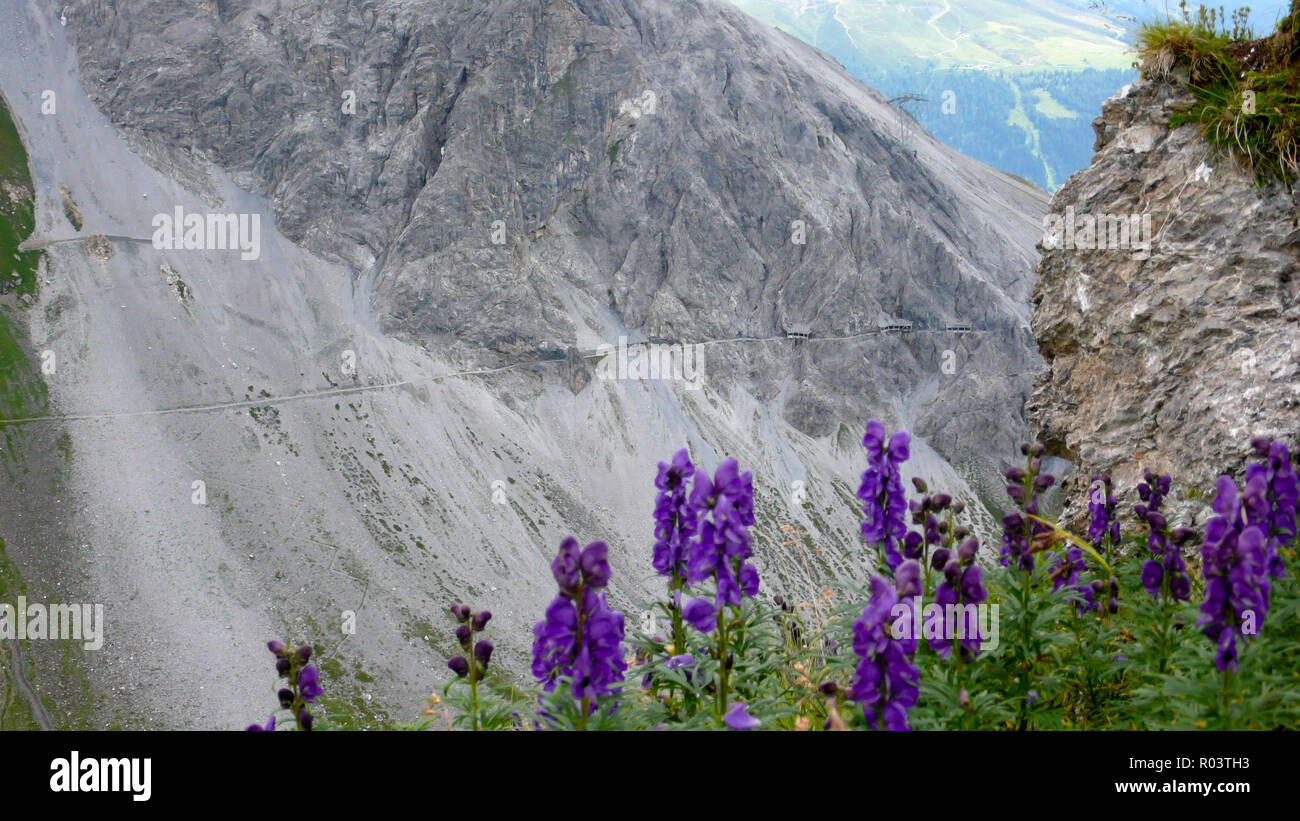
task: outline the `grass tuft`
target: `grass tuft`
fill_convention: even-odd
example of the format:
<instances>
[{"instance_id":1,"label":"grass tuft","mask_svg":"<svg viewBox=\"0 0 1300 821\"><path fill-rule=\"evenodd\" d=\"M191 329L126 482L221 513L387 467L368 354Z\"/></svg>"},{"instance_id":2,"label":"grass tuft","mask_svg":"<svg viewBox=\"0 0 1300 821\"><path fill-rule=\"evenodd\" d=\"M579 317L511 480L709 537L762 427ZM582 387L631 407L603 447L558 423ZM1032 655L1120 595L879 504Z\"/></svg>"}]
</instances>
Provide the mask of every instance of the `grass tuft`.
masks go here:
<instances>
[{"instance_id":1,"label":"grass tuft","mask_svg":"<svg viewBox=\"0 0 1300 821\"><path fill-rule=\"evenodd\" d=\"M1229 20L1222 12L1200 6L1195 16L1187 10L1185 0L1180 5L1182 17L1146 25L1138 36L1139 65L1144 76L1185 84L1195 101L1175 112L1170 125L1198 124L1206 141L1239 159L1261 185L1275 179L1291 184L1300 179L1300 0L1292 0L1290 11L1272 34L1257 39L1246 23L1248 8L1234 12Z\"/></svg>"}]
</instances>

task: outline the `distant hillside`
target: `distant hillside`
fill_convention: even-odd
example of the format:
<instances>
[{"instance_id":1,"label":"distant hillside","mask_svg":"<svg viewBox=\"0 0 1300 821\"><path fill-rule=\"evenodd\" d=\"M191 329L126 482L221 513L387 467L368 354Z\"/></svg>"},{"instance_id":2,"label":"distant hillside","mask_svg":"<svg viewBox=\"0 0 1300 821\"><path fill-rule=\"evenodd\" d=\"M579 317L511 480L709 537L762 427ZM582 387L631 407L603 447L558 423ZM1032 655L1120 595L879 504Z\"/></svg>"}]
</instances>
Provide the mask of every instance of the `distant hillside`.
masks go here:
<instances>
[{"instance_id":1,"label":"distant hillside","mask_svg":"<svg viewBox=\"0 0 1300 821\"><path fill-rule=\"evenodd\" d=\"M1091 0L1039 0L1029 7L1021 0L927 0L887 3L882 0L731 0L748 13L832 54L852 73L892 98L908 94L926 98L903 104L920 126L964 153L1053 190L1091 160L1094 136L1090 124L1102 102L1137 76L1132 68L1131 33L1140 23L1164 16L1165 0L1123 0L1114 3ZM1286 4L1280 0L1254 2L1250 21L1260 30L1270 29ZM1170 3L1170 12L1178 13L1177 3Z\"/></svg>"}]
</instances>

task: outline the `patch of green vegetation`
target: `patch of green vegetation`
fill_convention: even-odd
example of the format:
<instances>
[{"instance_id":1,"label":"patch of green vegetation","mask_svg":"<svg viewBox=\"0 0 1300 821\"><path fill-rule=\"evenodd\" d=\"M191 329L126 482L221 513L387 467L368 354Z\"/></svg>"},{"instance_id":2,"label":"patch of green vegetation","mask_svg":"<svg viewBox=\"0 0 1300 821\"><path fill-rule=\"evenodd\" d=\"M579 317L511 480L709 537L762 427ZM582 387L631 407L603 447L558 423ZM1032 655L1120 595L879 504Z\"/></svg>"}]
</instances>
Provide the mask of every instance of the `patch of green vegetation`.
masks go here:
<instances>
[{"instance_id":1,"label":"patch of green vegetation","mask_svg":"<svg viewBox=\"0 0 1300 821\"><path fill-rule=\"evenodd\" d=\"M28 165L28 159L15 123L4 103L0 99L0 295L14 291L20 294L34 295L36 288L36 273L41 251L18 252L18 244L32 233L35 225L34 188Z\"/></svg>"},{"instance_id":2,"label":"patch of green vegetation","mask_svg":"<svg viewBox=\"0 0 1300 821\"><path fill-rule=\"evenodd\" d=\"M1068 119L1079 118L1079 114L1064 105L1051 95L1049 90L1042 88L1032 88L1031 93L1038 99L1033 108L1043 116L1052 119Z\"/></svg>"},{"instance_id":3,"label":"patch of green vegetation","mask_svg":"<svg viewBox=\"0 0 1300 821\"><path fill-rule=\"evenodd\" d=\"M1280 21L1274 34L1256 40L1246 21L1247 10L1241 9L1231 14L1231 28L1222 12L1200 6L1195 15L1189 13L1185 0L1179 6L1183 17L1145 26L1139 34L1138 49L1143 75L1163 79L1174 77L1183 82L1196 100L1171 116L1171 126L1195 124L1210 144L1238 158L1262 185L1275 178L1290 184L1300 178L1300 0L1292 0L1290 14Z\"/></svg>"}]
</instances>

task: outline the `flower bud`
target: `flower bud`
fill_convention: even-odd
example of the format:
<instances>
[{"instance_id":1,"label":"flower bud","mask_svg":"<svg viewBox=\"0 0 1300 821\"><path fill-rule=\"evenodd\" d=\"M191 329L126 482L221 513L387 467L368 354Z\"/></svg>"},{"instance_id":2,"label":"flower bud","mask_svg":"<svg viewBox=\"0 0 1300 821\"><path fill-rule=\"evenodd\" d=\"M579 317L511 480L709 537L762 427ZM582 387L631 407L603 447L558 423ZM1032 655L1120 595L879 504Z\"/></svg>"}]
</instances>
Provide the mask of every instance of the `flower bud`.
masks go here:
<instances>
[{"instance_id":1,"label":"flower bud","mask_svg":"<svg viewBox=\"0 0 1300 821\"><path fill-rule=\"evenodd\" d=\"M1030 451L1030 445L1027 443L1021 443L1019 449L1022 455L1028 455Z\"/></svg>"},{"instance_id":2,"label":"flower bud","mask_svg":"<svg viewBox=\"0 0 1300 821\"><path fill-rule=\"evenodd\" d=\"M459 677L463 678L469 673L469 665L466 659L461 656L456 656L448 661L448 667Z\"/></svg>"},{"instance_id":3,"label":"flower bud","mask_svg":"<svg viewBox=\"0 0 1300 821\"><path fill-rule=\"evenodd\" d=\"M1172 540L1175 545L1181 545L1185 543L1190 539L1197 535L1195 530L1184 527L1174 528L1171 535Z\"/></svg>"},{"instance_id":4,"label":"flower bud","mask_svg":"<svg viewBox=\"0 0 1300 821\"><path fill-rule=\"evenodd\" d=\"M1025 473L1023 469L1019 467L1012 467L1005 472L1006 479L1011 482L1020 482L1024 477Z\"/></svg>"},{"instance_id":5,"label":"flower bud","mask_svg":"<svg viewBox=\"0 0 1300 821\"><path fill-rule=\"evenodd\" d=\"M923 540L920 534L910 530L904 537L903 546L903 554L905 558L912 559L920 558Z\"/></svg>"},{"instance_id":6,"label":"flower bud","mask_svg":"<svg viewBox=\"0 0 1300 821\"><path fill-rule=\"evenodd\" d=\"M964 539L971 534L969 528L963 525L958 525L953 531L954 538L958 540Z\"/></svg>"},{"instance_id":7,"label":"flower bud","mask_svg":"<svg viewBox=\"0 0 1300 821\"><path fill-rule=\"evenodd\" d=\"M928 488L925 482L919 477L913 477L911 480L917 492L921 494L925 494Z\"/></svg>"},{"instance_id":8,"label":"flower bud","mask_svg":"<svg viewBox=\"0 0 1300 821\"><path fill-rule=\"evenodd\" d=\"M960 706L964 709L970 709L971 705L969 694L966 688L963 687L959 690L958 699Z\"/></svg>"},{"instance_id":9,"label":"flower bud","mask_svg":"<svg viewBox=\"0 0 1300 821\"><path fill-rule=\"evenodd\" d=\"M268 649L278 657L283 657L287 649L287 648L284 642L277 640L268 641Z\"/></svg>"},{"instance_id":10,"label":"flower bud","mask_svg":"<svg viewBox=\"0 0 1300 821\"><path fill-rule=\"evenodd\" d=\"M1271 442L1267 437L1253 437L1250 442L1256 456L1261 459L1266 459L1269 457Z\"/></svg>"},{"instance_id":11,"label":"flower bud","mask_svg":"<svg viewBox=\"0 0 1300 821\"><path fill-rule=\"evenodd\" d=\"M1055 483L1055 478L1050 474L1043 473L1038 475L1035 479L1034 484L1035 489L1039 491L1045 491Z\"/></svg>"},{"instance_id":12,"label":"flower bud","mask_svg":"<svg viewBox=\"0 0 1300 821\"><path fill-rule=\"evenodd\" d=\"M492 643L487 640L481 640L474 646L474 656L484 670L488 667L494 647Z\"/></svg>"},{"instance_id":13,"label":"flower bud","mask_svg":"<svg viewBox=\"0 0 1300 821\"><path fill-rule=\"evenodd\" d=\"M314 719L312 715L305 706L300 713L300 721L303 730L308 731L312 730Z\"/></svg>"},{"instance_id":14,"label":"flower bud","mask_svg":"<svg viewBox=\"0 0 1300 821\"><path fill-rule=\"evenodd\" d=\"M492 615L490 611L483 610L473 616L473 627L476 632L483 630L491 619Z\"/></svg>"},{"instance_id":15,"label":"flower bud","mask_svg":"<svg viewBox=\"0 0 1300 821\"><path fill-rule=\"evenodd\" d=\"M1029 451L1036 457L1041 457L1045 452L1045 446L1041 443L1034 443Z\"/></svg>"},{"instance_id":16,"label":"flower bud","mask_svg":"<svg viewBox=\"0 0 1300 821\"><path fill-rule=\"evenodd\" d=\"M286 708L290 707L294 700L294 694L292 690L288 688L281 688L277 694L281 707Z\"/></svg>"},{"instance_id":17,"label":"flower bud","mask_svg":"<svg viewBox=\"0 0 1300 821\"><path fill-rule=\"evenodd\" d=\"M463 624L458 626L455 632L456 637L462 647L467 650L469 649L472 636L472 628L467 624Z\"/></svg>"},{"instance_id":18,"label":"flower bud","mask_svg":"<svg viewBox=\"0 0 1300 821\"><path fill-rule=\"evenodd\" d=\"M945 565L943 569L945 577L950 585L956 586L962 574L960 562L956 559L950 559Z\"/></svg>"},{"instance_id":19,"label":"flower bud","mask_svg":"<svg viewBox=\"0 0 1300 821\"><path fill-rule=\"evenodd\" d=\"M1118 609L1118 600L1115 598L1111 598L1108 603L1108 611L1111 615L1117 613Z\"/></svg>"},{"instance_id":20,"label":"flower bud","mask_svg":"<svg viewBox=\"0 0 1300 821\"><path fill-rule=\"evenodd\" d=\"M1029 461L1029 468L1031 472L1036 473L1040 471L1042 466L1042 461L1040 457L1036 456Z\"/></svg>"},{"instance_id":21,"label":"flower bud","mask_svg":"<svg viewBox=\"0 0 1300 821\"><path fill-rule=\"evenodd\" d=\"M958 551L958 557L963 562L968 562L974 559L978 550L978 541L974 538L968 538L960 544Z\"/></svg>"},{"instance_id":22,"label":"flower bud","mask_svg":"<svg viewBox=\"0 0 1300 821\"><path fill-rule=\"evenodd\" d=\"M960 500L952 502L952 509L956 514L960 514L964 512L965 506L964 502Z\"/></svg>"},{"instance_id":23,"label":"flower bud","mask_svg":"<svg viewBox=\"0 0 1300 821\"><path fill-rule=\"evenodd\" d=\"M306 664L312 655L313 649L310 645L304 645L298 648L297 653L300 663L301 664Z\"/></svg>"},{"instance_id":24,"label":"flower bud","mask_svg":"<svg viewBox=\"0 0 1300 821\"><path fill-rule=\"evenodd\" d=\"M832 697L836 695L839 689L837 683L833 681L825 681L820 684L819 689L820 694L827 697Z\"/></svg>"},{"instance_id":25,"label":"flower bud","mask_svg":"<svg viewBox=\"0 0 1300 821\"><path fill-rule=\"evenodd\" d=\"M607 560L608 546L602 541L595 541L586 546L580 555L579 564L583 577L587 585L592 588L602 588L608 585L611 575L611 569Z\"/></svg>"},{"instance_id":26,"label":"flower bud","mask_svg":"<svg viewBox=\"0 0 1300 821\"><path fill-rule=\"evenodd\" d=\"M949 560L951 554L949 550L945 548L937 548L931 556L931 565L933 569L940 570L946 565Z\"/></svg>"},{"instance_id":27,"label":"flower bud","mask_svg":"<svg viewBox=\"0 0 1300 821\"><path fill-rule=\"evenodd\" d=\"M291 668L291 663L287 656L283 656L277 660L276 667L278 674L282 676L288 676Z\"/></svg>"},{"instance_id":28,"label":"flower bud","mask_svg":"<svg viewBox=\"0 0 1300 821\"><path fill-rule=\"evenodd\" d=\"M949 494L943 493L938 493L932 499L932 506L934 510L941 511L947 508L952 502L952 498Z\"/></svg>"},{"instance_id":29,"label":"flower bud","mask_svg":"<svg viewBox=\"0 0 1300 821\"><path fill-rule=\"evenodd\" d=\"M469 617L469 607L461 603L454 603L449 608L451 613L457 620L459 622L463 623L467 621Z\"/></svg>"}]
</instances>

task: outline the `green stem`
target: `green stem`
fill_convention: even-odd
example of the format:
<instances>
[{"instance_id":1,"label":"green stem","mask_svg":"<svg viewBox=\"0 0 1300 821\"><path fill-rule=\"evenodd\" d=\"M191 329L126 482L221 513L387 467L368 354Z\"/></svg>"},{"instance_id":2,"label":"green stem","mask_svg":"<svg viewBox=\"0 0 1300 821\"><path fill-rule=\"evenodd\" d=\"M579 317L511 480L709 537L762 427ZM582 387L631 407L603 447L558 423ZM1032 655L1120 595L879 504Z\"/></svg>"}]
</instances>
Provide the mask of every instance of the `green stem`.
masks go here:
<instances>
[{"instance_id":1,"label":"green stem","mask_svg":"<svg viewBox=\"0 0 1300 821\"><path fill-rule=\"evenodd\" d=\"M678 603L678 595L682 588L682 580L680 576L675 576L669 591L669 604L672 622L672 631L673 653L679 655L685 653L686 641L683 618Z\"/></svg>"},{"instance_id":2,"label":"green stem","mask_svg":"<svg viewBox=\"0 0 1300 821\"><path fill-rule=\"evenodd\" d=\"M579 579L576 593L577 613L577 620L576 635L578 640L574 649L574 659L581 655L585 635L585 626L586 614L583 607L584 591L581 577ZM589 708L589 698L584 696L581 701L580 712L577 730L586 731Z\"/></svg>"},{"instance_id":3,"label":"green stem","mask_svg":"<svg viewBox=\"0 0 1300 821\"><path fill-rule=\"evenodd\" d=\"M726 665L727 645L727 627L726 610L724 606L719 609L717 619L717 642L716 657L718 661L720 671L717 698L717 714L719 721L723 720L726 711L730 671Z\"/></svg>"},{"instance_id":4,"label":"green stem","mask_svg":"<svg viewBox=\"0 0 1300 821\"><path fill-rule=\"evenodd\" d=\"M1223 723L1223 730L1231 730L1231 716L1230 697L1232 677L1233 675L1231 670L1223 670L1223 682L1221 690L1221 716Z\"/></svg>"},{"instance_id":5,"label":"green stem","mask_svg":"<svg viewBox=\"0 0 1300 821\"><path fill-rule=\"evenodd\" d=\"M471 624L469 661L470 671L469 675L471 691L471 721L472 731L477 731L479 727L478 704L477 692L478 688L478 663L473 653L474 641L474 634L473 625Z\"/></svg>"}]
</instances>

